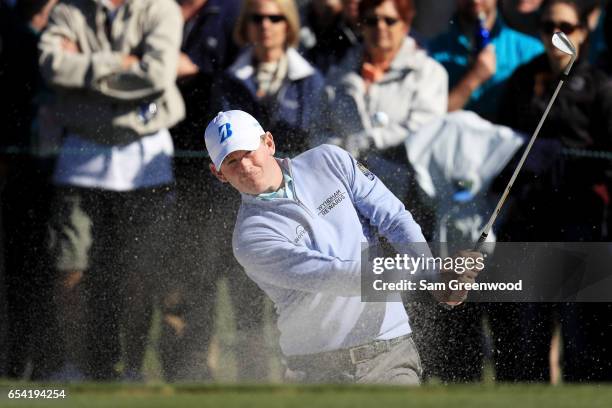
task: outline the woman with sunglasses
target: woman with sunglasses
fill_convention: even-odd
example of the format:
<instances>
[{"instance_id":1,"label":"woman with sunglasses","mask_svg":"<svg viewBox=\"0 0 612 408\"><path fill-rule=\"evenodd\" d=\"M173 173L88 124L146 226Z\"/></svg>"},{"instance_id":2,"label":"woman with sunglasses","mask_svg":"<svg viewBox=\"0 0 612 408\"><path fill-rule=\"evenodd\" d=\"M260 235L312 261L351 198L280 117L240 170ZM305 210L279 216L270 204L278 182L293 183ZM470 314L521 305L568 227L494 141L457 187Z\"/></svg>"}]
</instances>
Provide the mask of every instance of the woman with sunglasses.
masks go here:
<instances>
[{"instance_id":1,"label":"woman with sunglasses","mask_svg":"<svg viewBox=\"0 0 612 408\"><path fill-rule=\"evenodd\" d=\"M612 152L612 87L604 74L588 64L587 45L588 38L587 13L576 0L550 0L543 3L538 30L547 52L519 68L510 79L499 113L500 122L530 135L535 129L571 57L555 48L551 39L554 32L562 31L578 49L578 57L542 128L526 167L514 186L512 196L517 197L505 217L508 222L499 226L498 235L502 241L537 241L541 242L610 241L610 231L606 231L606 213L610 213L610 161L594 159L589 150ZM508 341L496 353L503 363L516 364L517 380L532 381L556 380L549 370L549 355L554 317L559 320L563 337L563 381L612 381L612 356L608 346L612 330L612 316L608 304L528 304L512 305L522 333L529 333L523 338L508 339L508 311L489 318L494 338L504 338ZM530 355L528 365L516 360L516 355Z\"/></svg>"},{"instance_id":2,"label":"woman with sunglasses","mask_svg":"<svg viewBox=\"0 0 612 408\"><path fill-rule=\"evenodd\" d=\"M221 103L220 110L240 109L251 113L258 118L264 127L284 140L277 140L278 144L284 147L283 154L296 154L306 149L315 126L324 88L324 80L320 73L294 49L298 45L300 28L298 11L294 0L244 0L233 35L237 43L244 48L217 86L216 92Z\"/></svg>"},{"instance_id":3,"label":"woman with sunglasses","mask_svg":"<svg viewBox=\"0 0 612 408\"><path fill-rule=\"evenodd\" d=\"M428 56L408 34L416 10L412 0L362 0L359 4L359 16L363 34L364 44L351 48L341 63L329 72L328 104L327 115L324 121L328 129L329 141L341 145L366 164L401 199L406 198L408 181L408 164L403 142L427 122L446 113L448 77L444 68Z\"/></svg>"},{"instance_id":4,"label":"woman with sunglasses","mask_svg":"<svg viewBox=\"0 0 612 408\"><path fill-rule=\"evenodd\" d=\"M510 79L499 112L499 122L530 135L534 131L561 76L571 57L557 49L552 43L553 32L562 31L576 47L578 52L577 59L540 132L539 139L548 139L564 148L600 150L610 149L612 137L612 89L605 74L588 63L588 36L587 13L576 0L551 0L543 2L539 27L541 40L545 47L545 53L519 68ZM573 211L562 218L566 224L580 223L562 232L562 228L551 229L535 225L533 233L540 238L563 240L597 241L601 239L601 222L590 218L595 215L592 208L590 211ZM564 191L576 206L590 195L592 184L603 175L594 171L597 164L590 159L582 160L567 159L566 169L572 177L563 179L564 186L580 187L581 193ZM559 225L559 219L552 215L549 208L540 208L553 218L555 225ZM583 170L586 174L577 174L578 170Z\"/></svg>"}]
</instances>

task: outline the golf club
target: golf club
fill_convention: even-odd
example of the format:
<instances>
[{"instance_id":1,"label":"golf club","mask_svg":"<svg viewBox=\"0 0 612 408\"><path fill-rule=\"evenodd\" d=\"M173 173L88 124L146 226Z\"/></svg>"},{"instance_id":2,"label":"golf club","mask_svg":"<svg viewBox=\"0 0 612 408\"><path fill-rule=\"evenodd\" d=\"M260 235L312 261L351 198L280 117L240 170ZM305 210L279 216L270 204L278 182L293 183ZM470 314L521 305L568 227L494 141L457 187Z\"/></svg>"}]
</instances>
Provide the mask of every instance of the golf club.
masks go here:
<instances>
[{"instance_id":1,"label":"golf club","mask_svg":"<svg viewBox=\"0 0 612 408\"><path fill-rule=\"evenodd\" d=\"M527 146L507 186L490 218L485 227L476 245L475 250L481 249L481 244L485 242L494 223L501 210L502 207L525 161L552 106L574 63L577 56L577 52L575 47L563 32L555 32L552 37L552 44L558 49L566 54L571 55L570 61L564 70L557 86Z\"/></svg>"}]
</instances>

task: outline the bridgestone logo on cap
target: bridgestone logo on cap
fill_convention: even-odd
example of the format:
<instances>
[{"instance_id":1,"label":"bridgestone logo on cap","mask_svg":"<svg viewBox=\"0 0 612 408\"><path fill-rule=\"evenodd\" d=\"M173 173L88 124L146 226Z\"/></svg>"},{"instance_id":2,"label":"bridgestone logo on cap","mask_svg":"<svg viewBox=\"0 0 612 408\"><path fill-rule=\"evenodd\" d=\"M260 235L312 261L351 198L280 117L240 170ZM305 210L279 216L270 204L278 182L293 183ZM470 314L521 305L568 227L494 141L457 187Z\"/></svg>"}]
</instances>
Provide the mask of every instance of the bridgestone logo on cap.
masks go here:
<instances>
[{"instance_id":1,"label":"bridgestone logo on cap","mask_svg":"<svg viewBox=\"0 0 612 408\"><path fill-rule=\"evenodd\" d=\"M227 123L218 127L218 132L220 136L220 142L219 140L220 145L222 143L233 135L233 132L231 128L231 123Z\"/></svg>"}]
</instances>

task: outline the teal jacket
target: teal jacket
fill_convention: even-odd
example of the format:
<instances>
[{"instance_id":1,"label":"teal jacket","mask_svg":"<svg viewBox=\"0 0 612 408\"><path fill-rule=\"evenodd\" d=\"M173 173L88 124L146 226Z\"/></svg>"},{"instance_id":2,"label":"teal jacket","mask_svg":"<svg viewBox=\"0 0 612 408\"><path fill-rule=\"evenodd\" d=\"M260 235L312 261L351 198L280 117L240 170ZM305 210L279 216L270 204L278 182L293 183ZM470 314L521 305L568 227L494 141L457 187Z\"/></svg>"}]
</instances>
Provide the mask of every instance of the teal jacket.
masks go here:
<instances>
[{"instance_id":1,"label":"teal jacket","mask_svg":"<svg viewBox=\"0 0 612 408\"><path fill-rule=\"evenodd\" d=\"M509 28L499 16L490 34L490 43L494 45L497 62L497 69L495 74L486 82L472 93L471 97L464 109L473 111L490 120L495 120L499 104L503 95L505 84L516 68L544 52L544 46L540 41L532 37ZM472 54L472 47L468 38L461 30L456 18L449 30L433 39L429 45L429 51L432 57L444 66L449 76L449 90L453 89L466 73L470 67Z\"/></svg>"}]
</instances>

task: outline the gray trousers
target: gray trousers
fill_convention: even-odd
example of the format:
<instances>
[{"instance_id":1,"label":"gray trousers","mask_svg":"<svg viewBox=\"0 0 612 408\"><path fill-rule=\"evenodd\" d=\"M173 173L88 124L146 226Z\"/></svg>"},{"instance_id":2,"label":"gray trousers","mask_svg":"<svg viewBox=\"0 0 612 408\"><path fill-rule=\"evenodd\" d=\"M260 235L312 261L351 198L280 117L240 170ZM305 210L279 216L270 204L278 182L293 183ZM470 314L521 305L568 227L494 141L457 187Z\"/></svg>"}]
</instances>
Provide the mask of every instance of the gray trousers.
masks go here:
<instances>
[{"instance_id":1,"label":"gray trousers","mask_svg":"<svg viewBox=\"0 0 612 408\"><path fill-rule=\"evenodd\" d=\"M407 338L386 351L371 359L354 364L337 361L326 353L311 355L306 363L302 357L300 363L292 362L292 358L288 359L288 367L285 373L285 378L288 382L311 383L344 383L398 385L419 385L422 372L422 367L418 351L412 338Z\"/></svg>"}]
</instances>

